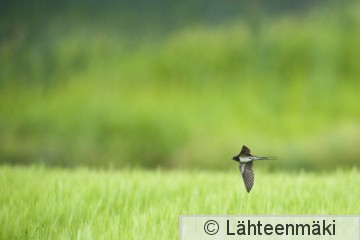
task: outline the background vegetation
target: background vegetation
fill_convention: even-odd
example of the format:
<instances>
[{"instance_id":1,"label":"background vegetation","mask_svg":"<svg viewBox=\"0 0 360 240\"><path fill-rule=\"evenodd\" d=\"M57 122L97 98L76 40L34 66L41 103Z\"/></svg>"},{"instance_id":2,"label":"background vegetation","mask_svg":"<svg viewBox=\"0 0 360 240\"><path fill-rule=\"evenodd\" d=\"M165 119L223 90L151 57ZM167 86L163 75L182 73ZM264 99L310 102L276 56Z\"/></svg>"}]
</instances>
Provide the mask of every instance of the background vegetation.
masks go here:
<instances>
[{"instance_id":1,"label":"background vegetation","mask_svg":"<svg viewBox=\"0 0 360 240\"><path fill-rule=\"evenodd\" d=\"M216 1L135 1L77 1L38 1L33 4L22 4L12 1L1 1L0 44L0 164L30 164L39 163L51 166L88 166L105 168L142 167L227 169L233 166L229 159L238 152L243 144L247 145L258 155L276 155L282 160L275 166L284 169L329 169L359 166L360 118L359 76L360 72L360 4L354 1L331 2L313 1L247 1L239 2L227 1L221 4ZM275 165L261 164L271 168Z\"/></svg>"}]
</instances>

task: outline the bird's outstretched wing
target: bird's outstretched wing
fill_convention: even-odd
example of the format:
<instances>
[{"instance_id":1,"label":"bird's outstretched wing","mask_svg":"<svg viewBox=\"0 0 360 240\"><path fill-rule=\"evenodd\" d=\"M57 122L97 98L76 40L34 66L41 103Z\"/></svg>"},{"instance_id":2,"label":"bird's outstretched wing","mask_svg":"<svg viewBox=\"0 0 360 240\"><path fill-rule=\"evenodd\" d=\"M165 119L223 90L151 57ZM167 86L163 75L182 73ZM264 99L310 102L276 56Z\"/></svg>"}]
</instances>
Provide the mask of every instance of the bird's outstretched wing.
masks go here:
<instances>
[{"instance_id":1,"label":"bird's outstretched wing","mask_svg":"<svg viewBox=\"0 0 360 240\"><path fill-rule=\"evenodd\" d=\"M250 149L244 145L243 146L241 150L240 155L242 155L251 156L250 151Z\"/></svg>"},{"instance_id":2,"label":"bird's outstretched wing","mask_svg":"<svg viewBox=\"0 0 360 240\"><path fill-rule=\"evenodd\" d=\"M253 161L249 161L251 162L244 163L240 163L239 167L241 172L242 176L247 192L250 192L251 188L252 189L254 182L254 174L252 169L253 163Z\"/></svg>"}]
</instances>

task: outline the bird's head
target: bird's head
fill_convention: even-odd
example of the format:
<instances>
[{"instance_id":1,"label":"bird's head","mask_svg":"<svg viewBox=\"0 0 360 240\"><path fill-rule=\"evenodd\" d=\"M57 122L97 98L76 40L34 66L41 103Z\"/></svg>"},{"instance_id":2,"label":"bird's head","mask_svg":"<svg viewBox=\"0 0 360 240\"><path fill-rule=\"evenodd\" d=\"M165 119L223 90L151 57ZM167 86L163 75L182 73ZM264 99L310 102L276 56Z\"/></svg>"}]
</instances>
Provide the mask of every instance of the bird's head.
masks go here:
<instances>
[{"instance_id":1,"label":"bird's head","mask_svg":"<svg viewBox=\"0 0 360 240\"><path fill-rule=\"evenodd\" d=\"M235 156L231 159L238 162L239 162L239 156L237 156L239 155Z\"/></svg>"}]
</instances>

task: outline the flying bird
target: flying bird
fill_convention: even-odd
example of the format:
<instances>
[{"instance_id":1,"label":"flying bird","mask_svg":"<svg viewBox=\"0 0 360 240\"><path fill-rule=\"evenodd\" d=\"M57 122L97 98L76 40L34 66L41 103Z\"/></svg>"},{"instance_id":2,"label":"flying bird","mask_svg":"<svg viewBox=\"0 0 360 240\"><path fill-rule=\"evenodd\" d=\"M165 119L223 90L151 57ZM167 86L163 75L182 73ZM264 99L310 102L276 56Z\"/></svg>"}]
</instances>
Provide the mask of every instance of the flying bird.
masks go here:
<instances>
[{"instance_id":1,"label":"flying bird","mask_svg":"<svg viewBox=\"0 0 360 240\"><path fill-rule=\"evenodd\" d=\"M270 157L263 157L255 156L251 155L250 150L249 148L244 145L243 146L239 154L233 157L232 160L239 162L239 168L241 172L242 176L247 192L250 192L253 186L254 182L254 174L252 169L253 163L253 161L260 160L273 160L276 158Z\"/></svg>"}]
</instances>

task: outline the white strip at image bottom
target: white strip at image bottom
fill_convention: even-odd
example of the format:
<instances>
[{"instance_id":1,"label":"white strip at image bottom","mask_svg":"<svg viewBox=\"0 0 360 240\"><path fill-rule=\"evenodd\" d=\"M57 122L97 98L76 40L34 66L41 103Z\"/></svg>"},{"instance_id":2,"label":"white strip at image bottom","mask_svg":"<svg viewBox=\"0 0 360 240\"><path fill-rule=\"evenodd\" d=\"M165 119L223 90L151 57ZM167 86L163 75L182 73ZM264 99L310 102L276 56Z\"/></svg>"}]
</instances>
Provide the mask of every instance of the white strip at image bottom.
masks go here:
<instances>
[{"instance_id":1,"label":"white strip at image bottom","mask_svg":"<svg viewBox=\"0 0 360 240\"><path fill-rule=\"evenodd\" d=\"M193 215L191 216L180 216L180 221L179 228L181 240L200 239L198 240L223 239L230 239L265 240L278 239L283 240L287 239L308 240L318 239L323 240L360 240L360 216L318 216L314 215L302 216L238 216L232 215L226 216L222 215L218 216L199 216Z\"/></svg>"}]
</instances>

